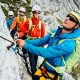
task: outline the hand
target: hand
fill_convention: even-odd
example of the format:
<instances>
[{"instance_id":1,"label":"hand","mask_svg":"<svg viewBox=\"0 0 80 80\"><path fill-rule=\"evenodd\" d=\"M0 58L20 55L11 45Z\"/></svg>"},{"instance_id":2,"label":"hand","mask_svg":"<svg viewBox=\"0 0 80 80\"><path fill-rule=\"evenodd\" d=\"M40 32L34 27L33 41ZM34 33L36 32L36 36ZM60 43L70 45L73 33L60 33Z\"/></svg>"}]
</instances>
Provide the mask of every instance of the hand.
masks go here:
<instances>
[{"instance_id":1,"label":"hand","mask_svg":"<svg viewBox=\"0 0 80 80\"><path fill-rule=\"evenodd\" d=\"M20 45L18 46L22 47L26 44L24 40L20 39L17 39L16 42Z\"/></svg>"},{"instance_id":2,"label":"hand","mask_svg":"<svg viewBox=\"0 0 80 80\"><path fill-rule=\"evenodd\" d=\"M23 32L19 32L19 36L21 39L24 35L24 33Z\"/></svg>"}]
</instances>

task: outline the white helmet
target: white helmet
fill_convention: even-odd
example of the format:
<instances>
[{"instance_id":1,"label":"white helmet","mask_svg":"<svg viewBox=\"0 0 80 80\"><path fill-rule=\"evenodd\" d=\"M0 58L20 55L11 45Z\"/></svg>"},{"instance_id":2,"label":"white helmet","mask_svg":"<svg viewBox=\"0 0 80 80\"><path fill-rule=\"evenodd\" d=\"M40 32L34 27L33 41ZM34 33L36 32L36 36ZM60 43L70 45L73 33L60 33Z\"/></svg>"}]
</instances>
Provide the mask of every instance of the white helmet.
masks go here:
<instances>
[{"instance_id":1,"label":"white helmet","mask_svg":"<svg viewBox=\"0 0 80 80\"><path fill-rule=\"evenodd\" d=\"M8 14L9 15L13 15L14 17L14 15L13 11L9 11Z\"/></svg>"},{"instance_id":2,"label":"white helmet","mask_svg":"<svg viewBox=\"0 0 80 80\"><path fill-rule=\"evenodd\" d=\"M36 5L34 7L33 5L32 12L37 10L38 11L42 11L40 7Z\"/></svg>"},{"instance_id":3,"label":"white helmet","mask_svg":"<svg viewBox=\"0 0 80 80\"><path fill-rule=\"evenodd\" d=\"M21 7L20 7L19 11L21 11L25 12L25 8Z\"/></svg>"}]
</instances>

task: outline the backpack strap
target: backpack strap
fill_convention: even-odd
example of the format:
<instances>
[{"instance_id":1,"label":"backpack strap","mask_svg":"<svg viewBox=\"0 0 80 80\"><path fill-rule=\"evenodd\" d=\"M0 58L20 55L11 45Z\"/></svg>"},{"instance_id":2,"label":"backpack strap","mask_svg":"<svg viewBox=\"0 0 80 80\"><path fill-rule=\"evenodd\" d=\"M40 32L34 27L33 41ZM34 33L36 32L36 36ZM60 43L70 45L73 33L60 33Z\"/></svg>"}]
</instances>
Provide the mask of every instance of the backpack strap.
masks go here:
<instances>
[{"instance_id":1,"label":"backpack strap","mask_svg":"<svg viewBox=\"0 0 80 80\"><path fill-rule=\"evenodd\" d=\"M24 22L26 22L26 18L27 19L25 15L24 17Z\"/></svg>"},{"instance_id":2,"label":"backpack strap","mask_svg":"<svg viewBox=\"0 0 80 80\"><path fill-rule=\"evenodd\" d=\"M31 29L32 25L32 20L30 18L29 22L29 26L28 31Z\"/></svg>"},{"instance_id":3,"label":"backpack strap","mask_svg":"<svg viewBox=\"0 0 80 80\"><path fill-rule=\"evenodd\" d=\"M38 25L40 30L41 30L41 25L42 21L40 20Z\"/></svg>"}]
</instances>

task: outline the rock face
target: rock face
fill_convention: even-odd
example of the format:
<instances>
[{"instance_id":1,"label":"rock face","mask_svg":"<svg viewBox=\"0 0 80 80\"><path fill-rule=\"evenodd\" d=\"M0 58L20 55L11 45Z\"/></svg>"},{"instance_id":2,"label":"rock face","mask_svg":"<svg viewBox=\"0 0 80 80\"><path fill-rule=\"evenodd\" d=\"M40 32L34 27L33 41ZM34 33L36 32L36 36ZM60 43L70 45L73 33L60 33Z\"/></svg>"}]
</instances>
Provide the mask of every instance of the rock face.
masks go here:
<instances>
[{"instance_id":1,"label":"rock face","mask_svg":"<svg viewBox=\"0 0 80 80\"><path fill-rule=\"evenodd\" d=\"M28 16L29 17L30 17L31 7L35 5L35 4L39 5L42 9L43 13L42 11L42 16L41 16L43 21L46 22L46 28L51 30L53 29L51 28L56 29L58 25L62 23L62 22L65 18L69 11L76 9L78 9L79 11L80 7L80 0L5 0L7 1L3 0L0 0L0 7L1 5L0 10L0 35L2 35L6 38L7 38L12 41L13 41L9 33L9 32L6 27L6 22L4 14L5 13L6 17L7 15L8 10L13 10L16 16L17 12L17 10L18 10L20 6L22 6L26 7L26 13ZM26 68L23 62L22 63L23 59L18 55L16 55L12 49L8 50L7 49L6 47L12 43L7 42L7 41L2 39L1 37L0 39L0 80L31 80L31 79L27 73ZM80 64L76 69L75 68L71 74L66 73L64 74L65 78L65 80L80 80ZM3 11L5 12L3 13L1 9L2 6Z\"/></svg>"},{"instance_id":2,"label":"rock face","mask_svg":"<svg viewBox=\"0 0 80 80\"><path fill-rule=\"evenodd\" d=\"M30 76L27 74L26 68L23 62L23 60L19 55L15 54L15 51L14 53L13 49L8 50L7 47L7 45L8 47L11 43L5 40L0 37L0 80L31 80ZM0 8L0 36L4 37L9 40L12 41L13 41L10 35L6 25L6 22L4 14L1 9L1 6Z\"/></svg>"},{"instance_id":3,"label":"rock face","mask_svg":"<svg viewBox=\"0 0 80 80\"><path fill-rule=\"evenodd\" d=\"M55 12L57 14L59 14L57 15L61 18L64 18L69 11L72 10L76 9L80 9L80 0L33 0L35 1L32 0L32 1L31 5L35 5L36 4L41 6L43 11L46 12L44 11L49 11L53 16Z\"/></svg>"}]
</instances>

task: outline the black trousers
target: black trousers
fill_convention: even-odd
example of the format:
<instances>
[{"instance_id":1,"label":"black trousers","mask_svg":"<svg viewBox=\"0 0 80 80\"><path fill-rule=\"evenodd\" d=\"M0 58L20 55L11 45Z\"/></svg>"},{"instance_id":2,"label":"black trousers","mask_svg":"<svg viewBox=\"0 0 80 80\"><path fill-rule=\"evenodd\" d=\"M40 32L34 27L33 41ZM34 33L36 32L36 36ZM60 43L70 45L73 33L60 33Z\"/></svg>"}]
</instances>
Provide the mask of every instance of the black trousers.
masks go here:
<instances>
[{"instance_id":1,"label":"black trousers","mask_svg":"<svg viewBox=\"0 0 80 80\"><path fill-rule=\"evenodd\" d=\"M36 69L37 63L38 56L36 55L34 55L29 52L28 51L30 63L32 75L32 80L35 72L36 72L37 68Z\"/></svg>"},{"instance_id":2,"label":"black trousers","mask_svg":"<svg viewBox=\"0 0 80 80\"><path fill-rule=\"evenodd\" d=\"M26 52L26 51L23 47L22 49L24 55L27 53L29 55L30 67L31 67L32 79L34 80L33 78L35 71L36 73L37 67L36 69L38 56L30 53L31 52ZM23 40L28 38L27 37L26 35L22 37Z\"/></svg>"},{"instance_id":3,"label":"black trousers","mask_svg":"<svg viewBox=\"0 0 80 80\"><path fill-rule=\"evenodd\" d=\"M41 78L38 76L34 75L33 78L33 80L39 80Z\"/></svg>"}]
</instances>

